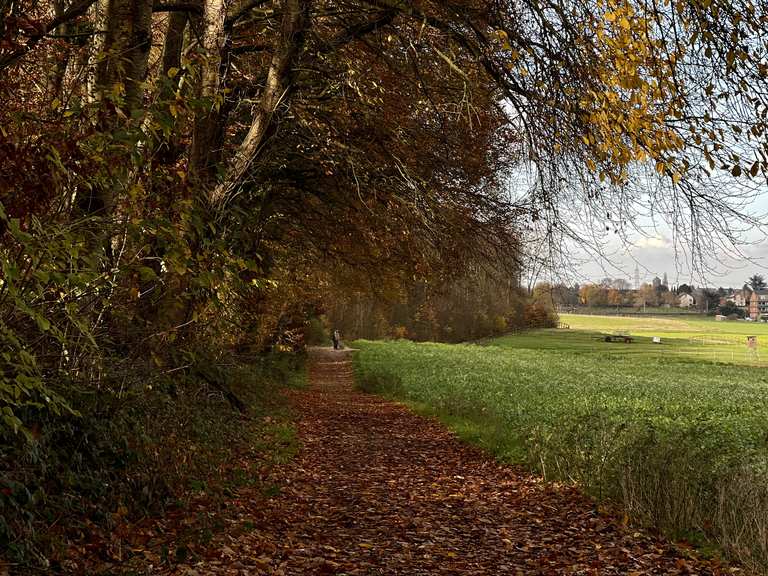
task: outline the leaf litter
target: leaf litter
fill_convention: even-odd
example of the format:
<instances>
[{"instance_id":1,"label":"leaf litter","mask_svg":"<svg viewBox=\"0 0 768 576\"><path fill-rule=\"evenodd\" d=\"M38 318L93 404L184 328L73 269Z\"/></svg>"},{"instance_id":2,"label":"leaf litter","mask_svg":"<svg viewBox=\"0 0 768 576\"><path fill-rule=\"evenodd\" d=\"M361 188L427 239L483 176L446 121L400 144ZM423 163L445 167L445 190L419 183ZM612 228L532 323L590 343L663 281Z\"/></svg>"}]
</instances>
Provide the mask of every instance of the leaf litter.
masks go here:
<instances>
[{"instance_id":1,"label":"leaf litter","mask_svg":"<svg viewBox=\"0 0 768 576\"><path fill-rule=\"evenodd\" d=\"M599 512L594 503L571 485L548 483L516 467L504 466L482 451L462 442L437 421L416 416L404 406L355 390L350 353L315 348L310 355L310 388L286 392L297 411L301 450L296 458L270 471L264 481L271 489L243 488L222 506L225 526L203 547L194 548L188 558L177 554L169 561L147 550L142 567L132 563L133 573L179 576L312 575L320 576L429 575L720 575L741 573L738 569L698 557L693 551L623 524L618 518ZM160 530L168 534L163 550L178 550L171 541L183 519L164 519ZM196 505L196 517L222 512L206 510L204 501Z\"/></svg>"}]
</instances>

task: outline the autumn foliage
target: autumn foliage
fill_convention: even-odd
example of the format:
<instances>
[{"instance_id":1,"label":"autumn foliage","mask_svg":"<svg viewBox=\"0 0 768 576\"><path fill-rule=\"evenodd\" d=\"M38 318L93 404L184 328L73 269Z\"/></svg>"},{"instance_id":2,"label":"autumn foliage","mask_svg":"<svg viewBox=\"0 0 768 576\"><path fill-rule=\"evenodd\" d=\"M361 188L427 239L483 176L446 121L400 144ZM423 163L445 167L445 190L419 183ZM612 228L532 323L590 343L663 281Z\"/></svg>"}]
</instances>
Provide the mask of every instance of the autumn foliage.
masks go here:
<instances>
[{"instance_id":1,"label":"autumn foliage","mask_svg":"<svg viewBox=\"0 0 768 576\"><path fill-rule=\"evenodd\" d=\"M42 433L65 422L75 432L104 404L121 414L124 400L166 388L172 403L178 377L201 383L239 410L244 408L217 367L230 355L299 348L309 318L333 307L340 322L347 322L341 303L368 302L368 327L382 320L377 333L456 340L483 336L530 323L552 323L551 313L519 294L516 279L524 263L544 258L549 239L565 237L577 215L612 230L629 227L642 205L653 204L704 251L711 242L732 239L733 221L755 223L739 209L765 167L765 91L765 47L755 40L764 28L764 7L747 2L680 0L658 3L497 1L308 0L155 2L151 0L0 0L0 433L11 448L2 458L12 462ZM12 469L13 481L23 485L36 471ZM531 176L523 187L511 184L523 172ZM62 449L51 438L45 449Z\"/></svg>"}]
</instances>

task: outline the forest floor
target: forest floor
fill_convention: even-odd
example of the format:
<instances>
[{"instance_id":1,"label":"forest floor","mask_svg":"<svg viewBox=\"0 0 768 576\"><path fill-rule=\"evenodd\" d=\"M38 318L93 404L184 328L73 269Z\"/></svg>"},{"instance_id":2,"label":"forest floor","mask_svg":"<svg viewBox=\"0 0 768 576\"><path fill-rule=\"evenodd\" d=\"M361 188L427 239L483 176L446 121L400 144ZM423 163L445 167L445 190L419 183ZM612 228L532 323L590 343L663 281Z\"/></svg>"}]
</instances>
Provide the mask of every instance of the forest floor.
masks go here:
<instances>
[{"instance_id":1,"label":"forest floor","mask_svg":"<svg viewBox=\"0 0 768 576\"><path fill-rule=\"evenodd\" d=\"M309 388L288 392L300 418L298 425L301 449L297 457L274 472L279 491L267 500L235 499L229 503L229 524L248 527L219 533L210 544L215 549L202 560L176 565L169 573L180 576L225 575L336 575L625 574L725 574L729 571L669 542L622 525L614 518L597 512L594 503L573 487L546 483L520 469L499 464L492 457L460 441L437 422L414 415L406 407L355 390L350 352L316 349L310 353Z\"/></svg>"}]
</instances>

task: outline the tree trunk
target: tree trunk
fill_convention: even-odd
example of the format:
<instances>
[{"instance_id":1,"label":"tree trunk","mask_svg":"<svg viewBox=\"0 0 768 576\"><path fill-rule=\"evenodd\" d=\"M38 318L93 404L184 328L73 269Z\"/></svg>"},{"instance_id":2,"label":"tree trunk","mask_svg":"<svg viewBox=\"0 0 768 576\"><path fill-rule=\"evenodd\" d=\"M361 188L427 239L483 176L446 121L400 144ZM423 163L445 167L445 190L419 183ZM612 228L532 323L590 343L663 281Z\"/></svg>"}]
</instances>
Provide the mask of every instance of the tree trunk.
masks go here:
<instances>
[{"instance_id":1,"label":"tree trunk","mask_svg":"<svg viewBox=\"0 0 768 576\"><path fill-rule=\"evenodd\" d=\"M86 97L88 102L93 103L99 98L97 82L98 72L99 65L95 65L100 57L105 51L106 42L104 34L98 34L91 39L91 44L86 65L87 72L86 81ZM109 0L97 0L94 5L90 8L90 16L93 20L93 25L96 30L105 30L107 26L107 20Z\"/></svg>"},{"instance_id":2,"label":"tree trunk","mask_svg":"<svg viewBox=\"0 0 768 576\"><path fill-rule=\"evenodd\" d=\"M228 193L237 186L258 154L266 136L273 124L273 118L280 104L286 102L292 87L291 77L294 66L303 46L304 35L309 22L309 7L312 0L282 0L275 8L279 10L282 6L283 16L281 30L267 76L267 81L259 103L254 110L254 116L248 132L228 166L225 179L209 192L209 202L215 206L224 201Z\"/></svg>"},{"instance_id":3,"label":"tree trunk","mask_svg":"<svg viewBox=\"0 0 768 576\"><path fill-rule=\"evenodd\" d=\"M127 112L140 108L142 103L142 86L146 73L151 46L152 0L109 0L107 12L107 24L104 57L98 68L96 81L99 94L102 101L107 94L114 94L124 91L124 106Z\"/></svg>"},{"instance_id":4,"label":"tree trunk","mask_svg":"<svg viewBox=\"0 0 768 576\"><path fill-rule=\"evenodd\" d=\"M180 68L181 62L181 58L184 42L184 33L186 28L188 17L186 12L179 11L177 12L171 12L168 18L168 24L164 44L162 67L162 78L168 78L168 72L174 68Z\"/></svg>"},{"instance_id":5,"label":"tree trunk","mask_svg":"<svg viewBox=\"0 0 768 576\"><path fill-rule=\"evenodd\" d=\"M143 109L143 82L146 75L151 46L152 0L108 0L106 16L106 36L101 57L96 73L96 97L102 104L99 122L101 131L110 134L122 123L130 123L133 111ZM107 219L114 214L116 202L115 191L125 189L130 167L130 152L110 158L108 178L82 193L76 201L83 214ZM113 248L108 227L101 227L94 236L103 243L105 252L112 259ZM118 114L118 108L122 110L123 114Z\"/></svg>"},{"instance_id":6,"label":"tree trunk","mask_svg":"<svg viewBox=\"0 0 768 576\"><path fill-rule=\"evenodd\" d=\"M210 108L195 123L190 161L190 167L193 177L204 186L208 184L223 140L223 131L220 112L221 104L219 100L221 69L224 47L227 43L225 24L227 8L225 0L205 0L203 23L204 28L202 43L206 56L201 74L200 95Z\"/></svg>"},{"instance_id":7,"label":"tree trunk","mask_svg":"<svg viewBox=\"0 0 768 576\"><path fill-rule=\"evenodd\" d=\"M50 58L50 66L47 81L48 95L50 102L62 97L62 88L69 60L69 51L62 55L54 53ZM59 18L64 14L65 8L65 4L64 0L54 0L54 14L55 18ZM53 31L58 35L66 35L69 31L69 22L64 22Z\"/></svg>"},{"instance_id":8,"label":"tree trunk","mask_svg":"<svg viewBox=\"0 0 768 576\"><path fill-rule=\"evenodd\" d=\"M175 98L175 93L179 79L178 75L169 76L170 72L181 68L181 57L184 46L184 35L188 20L188 16L186 12L179 11L170 13L164 41L163 55L160 72L156 81L156 92L158 96L158 105L159 113L168 117L171 113L171 105ZM159 132L153 138L152 147L154 151L152 156L153 163L170 164L176 161L181 153L178 134L175 130L166 135Z\"/></svg>"}]
</instances>

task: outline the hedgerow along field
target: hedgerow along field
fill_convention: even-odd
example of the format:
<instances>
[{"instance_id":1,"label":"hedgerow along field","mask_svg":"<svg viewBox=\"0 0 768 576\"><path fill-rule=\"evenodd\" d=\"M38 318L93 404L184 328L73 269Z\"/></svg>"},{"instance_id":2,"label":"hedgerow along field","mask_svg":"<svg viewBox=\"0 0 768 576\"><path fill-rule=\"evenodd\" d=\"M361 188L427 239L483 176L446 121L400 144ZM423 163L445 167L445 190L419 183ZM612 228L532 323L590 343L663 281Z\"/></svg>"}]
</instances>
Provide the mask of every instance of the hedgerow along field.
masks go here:
<instances>
[{"instance_id":1,"label":"hedgerow along field","mask_svg":"<svg viewBox=\"0 0 768 576\"><path fill-rule=\"evenodd\" d=\"M720 551L763 573L768 570L768 481L768 373L760 367L712 362L673 348L641 341L630 344L606 342L599 337L608 323L624 331L625 319L599 325L600 320L587 318L582 325L592 330L576 330L582 320L567 316L571 329L538 330L504 337L481 344L454 345L403 341L357 341L355 367L361 388L408 402L421 412L438 416L462 437L484 447L506 461L523 464L552 480L576 482L602 502L620 506L627 520ZM706 320L693 321L704 337L718 334ZM629 320L638 335L647 321L653 330L662 327L647 319ZM665 334L687 334L673 323Z\"/></svg>"}]
</instances>

